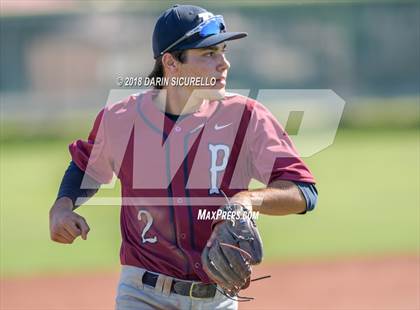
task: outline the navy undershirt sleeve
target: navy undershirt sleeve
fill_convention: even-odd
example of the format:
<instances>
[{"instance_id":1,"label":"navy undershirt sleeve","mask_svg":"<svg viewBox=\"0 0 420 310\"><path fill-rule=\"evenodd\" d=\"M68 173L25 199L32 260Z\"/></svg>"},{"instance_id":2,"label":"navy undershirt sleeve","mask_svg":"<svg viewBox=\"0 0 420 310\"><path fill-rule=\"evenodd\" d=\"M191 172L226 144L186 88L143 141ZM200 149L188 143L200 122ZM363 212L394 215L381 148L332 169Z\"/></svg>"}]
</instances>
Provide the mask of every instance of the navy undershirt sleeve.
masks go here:
<instances>
[{"instance_id":1,"label":"navy undershirt sleeve","mask_svg":"<svg viewBox=\"0 0 420 310\"><path fill-rule=\"evenodd\" d=\"M294 181L294 182L298 187L302 193L306 201L306 210L299 214L304 214L308 211L312 211L315 207L317 202L318 195L318 191L313 183L301 182Z\"/></svg>"},{"instance_id":2,"label":"navy undershirt sleeve","mask_svg":"<svg viewBox=\"0 0 420 310\"><path fill-rule=\"evenodd\" d=\"M68 197L73 201L74 209L80 206L75 204L78 197L89 199L99 190L101 184L92 178L86 175L86 179L84 184L86 188L81 188L82 181L85 176L85 172L80 169L73 161L71 161L64 175L58 192L57 199L64 197Z\"/></svg>"}]
</instances>

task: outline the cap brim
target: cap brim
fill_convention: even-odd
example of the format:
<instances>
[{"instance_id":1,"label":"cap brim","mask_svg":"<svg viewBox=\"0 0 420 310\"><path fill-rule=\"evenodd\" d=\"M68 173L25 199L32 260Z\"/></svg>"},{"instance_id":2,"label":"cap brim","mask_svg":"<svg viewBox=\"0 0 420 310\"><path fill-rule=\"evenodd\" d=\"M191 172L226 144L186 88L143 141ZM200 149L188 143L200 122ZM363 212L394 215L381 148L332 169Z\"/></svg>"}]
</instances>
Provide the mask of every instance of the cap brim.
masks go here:
<instances>
[{"instance_id":1,"label":"cap brim","mask_svg":"<svg viewBox=\"0 0 420 310\"><path fill-rule=\"evenodd\" d=\"M174 49L176 50L193 49L198 48L202 48L216 45L223 42L228 41L235 40L246 37L248 34L244 32L223 32L225 33L220 33L216 35L212 35L208 37L193 42L182 44L181 44Z\"/></svg>"}]
</instances>

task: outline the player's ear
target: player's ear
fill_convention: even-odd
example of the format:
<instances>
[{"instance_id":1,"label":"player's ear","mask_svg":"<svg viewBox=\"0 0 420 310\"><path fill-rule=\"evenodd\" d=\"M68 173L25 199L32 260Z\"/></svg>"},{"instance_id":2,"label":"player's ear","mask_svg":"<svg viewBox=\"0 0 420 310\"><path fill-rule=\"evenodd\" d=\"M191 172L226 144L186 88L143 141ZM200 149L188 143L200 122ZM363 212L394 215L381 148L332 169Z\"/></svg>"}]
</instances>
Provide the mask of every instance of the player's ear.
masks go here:
<instances>
[{"instance_id":1,"label":"player's ear","mask_svg":"<svg viewBox=\"0 0 420 310\"><path fill-rule=\"evenodd\" d=\"M179 62L169 53L165 53L162 57L162 62L163 66L167 72L171 72L172 73L176 72L178 69Z\"/></svg>"}]
</instances>

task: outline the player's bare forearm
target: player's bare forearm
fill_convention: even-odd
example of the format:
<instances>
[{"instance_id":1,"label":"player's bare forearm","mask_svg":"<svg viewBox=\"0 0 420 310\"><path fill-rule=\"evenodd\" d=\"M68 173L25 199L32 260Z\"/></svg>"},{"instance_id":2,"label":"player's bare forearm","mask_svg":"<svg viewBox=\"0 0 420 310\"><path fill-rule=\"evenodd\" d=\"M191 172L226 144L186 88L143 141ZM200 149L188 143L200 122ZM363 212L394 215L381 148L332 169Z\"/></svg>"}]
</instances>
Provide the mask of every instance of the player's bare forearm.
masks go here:
<instances>
[{"instance_id":1,"label":"player's bare forearm","mask_svg":"<svg viewBox=\"0 0 420 310\"><path fill-rule=\"evenodd\" d=\"M303 195L297 186L297 185L290 181L280 180L271 183L267 188L254 190L244 191L235 195L232 199L245 205L253 211L258 211L263 214L272 215L282 215L295 214L303 212L306 210L306 201Z\"/></svg>"}]
</instances>

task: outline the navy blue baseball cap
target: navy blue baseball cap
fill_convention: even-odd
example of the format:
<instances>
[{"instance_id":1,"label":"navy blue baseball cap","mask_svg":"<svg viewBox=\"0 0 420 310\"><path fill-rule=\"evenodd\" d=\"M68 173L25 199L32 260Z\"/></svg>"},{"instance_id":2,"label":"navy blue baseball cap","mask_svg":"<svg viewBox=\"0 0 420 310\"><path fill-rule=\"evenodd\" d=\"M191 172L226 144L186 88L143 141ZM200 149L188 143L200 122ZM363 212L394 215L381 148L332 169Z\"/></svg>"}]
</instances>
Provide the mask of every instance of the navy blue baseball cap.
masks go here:
<instances>
[{"instance_id":1,"label":"navy blue baseball cap","mask_svg":"<svg viewBox=\"0 0 420 310\"><path fill-rule=\"evenodd\" d=\"M190 5L175 5L161 14L156 23L153 34L153 53L155 59L167 52L189 49L213 46L225 41L239 39L248 35L244 32L226 32L226 27L222 15L214 15L201 7Z\"/></svg>"}]
</instances>

